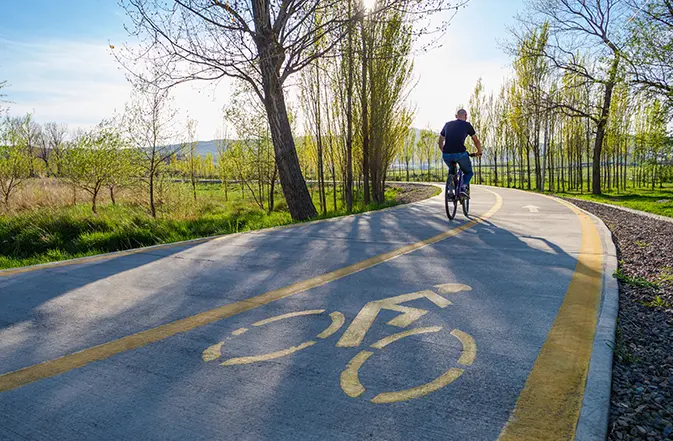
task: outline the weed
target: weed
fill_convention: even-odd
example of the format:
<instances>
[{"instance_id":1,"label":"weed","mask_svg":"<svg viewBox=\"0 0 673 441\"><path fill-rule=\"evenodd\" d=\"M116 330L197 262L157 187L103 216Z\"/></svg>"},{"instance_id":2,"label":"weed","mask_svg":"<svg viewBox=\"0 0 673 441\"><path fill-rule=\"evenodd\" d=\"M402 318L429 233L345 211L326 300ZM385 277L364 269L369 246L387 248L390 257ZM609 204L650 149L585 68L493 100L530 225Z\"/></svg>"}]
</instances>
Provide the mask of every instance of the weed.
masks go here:
<instances>
[{"instance_id":1,"label":"weed","mask_svg":"<svg viewBox=\"0 0 673 441\"><path fill-rule=\"evenodd\" d=\"M613 276L623 283L634 287L645 288L659 289L659 284L655 282L652 282L642 277L632 277L628 275L620 268L619 268L614 272Z\"/></svg>"},{"instance_id":2,"label":"weed","mask_svg":"<svg viewBox=\"0 0 673 441\"><path fill-rule=\"evenodd\" d=\"M641 302L642 305L647 307L656 308L667 309L671 307L671 305L660 296L658 294L654 299L648 302Z\"/></svg>"}]
</instances>

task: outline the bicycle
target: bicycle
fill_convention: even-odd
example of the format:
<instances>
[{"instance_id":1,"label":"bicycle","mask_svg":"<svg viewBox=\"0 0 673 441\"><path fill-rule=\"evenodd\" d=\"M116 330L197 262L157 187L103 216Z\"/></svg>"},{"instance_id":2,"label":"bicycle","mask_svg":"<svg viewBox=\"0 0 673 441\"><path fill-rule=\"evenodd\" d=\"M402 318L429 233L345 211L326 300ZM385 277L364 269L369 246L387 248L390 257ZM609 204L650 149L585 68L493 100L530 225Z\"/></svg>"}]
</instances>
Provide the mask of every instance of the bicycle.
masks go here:
<instances>
[{"instance_id":1,"label":"bicycle","mask_svg":"<svg viewBox=\"0 0 673 441\"><path fill-rule=\"evenodd\" d=\"M434 285L433 290L427 289L420 291L367 302L334 345L338 348L358 348L382 309L401 313L386 323L401 328L406 328L428 312L415 306L406 306L402 304L423 299L442 309L453 304L445 296L473 290L470 286L457 283ZM472 365L477 355L477 346L472 336L458 329L452 329L446 338L455 338L463 348L455 363L460 367L451 367L438 377L427 383L401 390L380 392L368 401L376 404L393 403L422 397L449 385L460 377L468 367ZM202 353L201 359L207 363L219 360L220 366L231 366L265 362L287 356L308 348L338 332L346 322L346 317L341 312L335 311L328 314L331 323L313 339L281 350L255 355L227 357L223 362L220 358L226 354L226 342L252 330L246 327L233 330L230 337L205 349ZM370 345L368 349L360 350L350 361L342 372L340 378L340 385L343 392L351 398L358 398L367 390L359 380L359 371L368 359L377 352L398 341L411 336L439 332L443 330L442 325L411 328L382 338ZM252 323L251 327L258 328L280 321L310 316L326 316L326 309L317 309L292 312L271 317Z\"/></svg>"},{"instance_id":2,"label":"bicycle","mask_svg":"<svg viewBox=\"0 0 673 441\"><path fill-rule=\"evenodd\" d=\"M447 217L452 221L455 217L458 203L461 204L464 215L467 217L469 216L470 192L470 188L468 184L467 192L468 196L464 198L460 193L456 196L456 189L461 189L463 185L463 181L464 175L461 169L456 162L451 162L449 166L449 171L445 187L445 206ZM471 153L468 157L475 157L479 154ZM455 168L458 168L458 172L454 173Z\"/></svg>"}]
</instances>

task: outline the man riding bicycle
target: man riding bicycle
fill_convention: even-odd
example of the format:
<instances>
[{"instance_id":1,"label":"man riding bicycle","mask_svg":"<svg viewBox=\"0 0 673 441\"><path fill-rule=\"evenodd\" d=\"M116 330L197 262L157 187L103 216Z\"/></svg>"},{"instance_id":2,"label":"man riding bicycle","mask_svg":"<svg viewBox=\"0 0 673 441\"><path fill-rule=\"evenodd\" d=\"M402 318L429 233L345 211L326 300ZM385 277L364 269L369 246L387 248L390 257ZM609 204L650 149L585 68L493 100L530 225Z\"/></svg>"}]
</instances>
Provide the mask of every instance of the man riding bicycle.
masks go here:
<instances>
[{"instance_id":1,"label":"man riding bicycle","mask_svg":"<svg viewBox=\"0 0 673 441\"><path fill-rule=\"evenodd\" d=\"M473 174L471 161L464 144L466 137L470 135L477 149L477 156L482 156L482 147L480 142L472 125L467 121L467 112L463 108L457 111L455 120L447 122L441 131L438 141L438 145L443 153L443 159L449 168L449 173L455 173L452 164L457 163L460 167L464 174L464 182L463 186L460 190L460 197L468 197L468 187Z\"/></svg>"}]
</instances>

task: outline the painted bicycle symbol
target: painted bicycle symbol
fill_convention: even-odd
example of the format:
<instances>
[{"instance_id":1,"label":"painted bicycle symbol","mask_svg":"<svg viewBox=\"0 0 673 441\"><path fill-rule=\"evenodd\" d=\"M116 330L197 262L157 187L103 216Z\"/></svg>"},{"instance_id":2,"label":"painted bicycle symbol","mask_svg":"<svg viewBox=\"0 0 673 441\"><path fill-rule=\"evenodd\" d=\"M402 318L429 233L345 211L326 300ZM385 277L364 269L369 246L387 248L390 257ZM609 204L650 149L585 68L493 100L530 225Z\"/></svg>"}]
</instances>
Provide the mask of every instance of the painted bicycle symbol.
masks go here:
<instances>
[{"instance_id":1,"label":"painted bicycle symbol","mask_svg":"<svg viewBox=\"0 0 673 441\"><path fill-rule=\"evenodd\" d=\"M426 314L427 310L401 305L405 303L425 298L441 309L453 304L440 294L447 295L471 290L471 286L451 283L433 286L434 290L424 290L369 302L361 309L336 344L339 348L359 347L381 310L389 310L401 313L386 323L401 328L406 328ZM463 366L450 368L438 377L427 383L399 391L381 392L371 399L371 403L392 403L421 397L447 386L462 375L465 367L471 366L476 356L476 345L474 339L468 334L458 329L453 329L449 333L462 344L462 350L456 364ZM350 397L357 398L366 391L359 378L359 371L367 360L374 354L373 349L381 350L404 338L415 335L441 332L442 326L413 328L384 337L371 345L371 350L362 350L351 359L341 374L340 383L342 390ZM287 356L315 345L318 340L312 340L281 350L263 354L229 358L219 363L223 366L240 365L267 361ZM322 315L327 312L323 309L300 311L279 315L255 322L251 326L260 327L279 321L301 316L311 316ZM341 329L345 323L345 316L340 312L336 311L329 313L331 324L317 335L316 339L327 339ZM202 358L206 363L221 359L224 340L203 350ZM240 328L232 331L232 339L247 332L249 328Z\"/></svg>"}]
</instances>

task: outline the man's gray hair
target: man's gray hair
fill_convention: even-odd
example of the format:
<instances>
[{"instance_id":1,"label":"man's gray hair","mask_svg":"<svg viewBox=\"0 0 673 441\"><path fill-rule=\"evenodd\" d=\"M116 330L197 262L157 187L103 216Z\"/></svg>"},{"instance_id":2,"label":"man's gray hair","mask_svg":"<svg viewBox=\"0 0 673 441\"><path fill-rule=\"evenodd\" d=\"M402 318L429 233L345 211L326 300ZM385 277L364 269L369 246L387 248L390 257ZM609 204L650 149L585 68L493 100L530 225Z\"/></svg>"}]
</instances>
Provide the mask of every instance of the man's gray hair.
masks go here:
<instances>
[{"instance_id":1,"label":"man's gray hair","mask_svg":"<svg viewBox=\"0 0 673 441\"><path fill-rule=\"evenodd\" d=\"M467 116L467 112L466 110L461 108L456 113L456 117L460 117Z\"/></svg>"}]
</instances>

